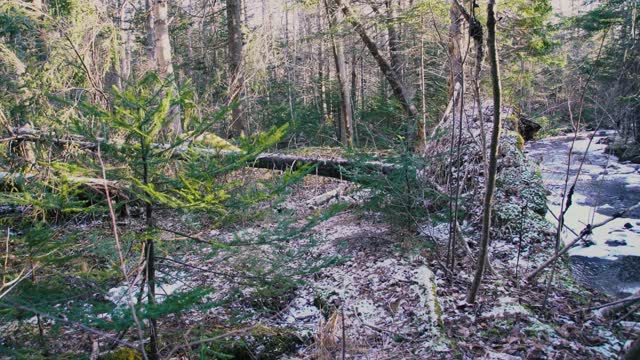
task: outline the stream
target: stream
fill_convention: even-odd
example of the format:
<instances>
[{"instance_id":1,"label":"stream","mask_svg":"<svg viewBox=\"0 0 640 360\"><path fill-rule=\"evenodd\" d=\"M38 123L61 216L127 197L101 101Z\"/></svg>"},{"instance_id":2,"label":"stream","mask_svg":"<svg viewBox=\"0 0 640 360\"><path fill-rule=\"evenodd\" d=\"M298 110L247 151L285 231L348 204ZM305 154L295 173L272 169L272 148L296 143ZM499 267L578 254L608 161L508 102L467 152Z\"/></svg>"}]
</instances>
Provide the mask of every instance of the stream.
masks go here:
<instances>
[{"instance_id":1,"label":"stream","mask_svg":"<svg viewBox=\"0 0 640 360\"><path fill-rule=\"evenodd\" d=\"M589 147L589 138L594 132L579 133L572 151L569 188L574 180L585 152L587 153L572 200L572 204L565 216L565 224L579 234L587 223L595 224L608 218L616 212L626 207L632 206L640 201L640 164L619 161L617 157L606 153L607 143L615 134L614 130L597 131ZM570 261L574 277L582 284L616 297L626 296L640 290L640 209L594 230L586 240L569 250ZM545 186L548 191L548 206L547 219L557 225L554 215L558 214L562 200L568 156L573 138L572 134L565 136L558 136L528 143L525 149L528 158L539 164ZM561 236L566 243L577 237L565 228Z\"/></svg>"}]
</instances>

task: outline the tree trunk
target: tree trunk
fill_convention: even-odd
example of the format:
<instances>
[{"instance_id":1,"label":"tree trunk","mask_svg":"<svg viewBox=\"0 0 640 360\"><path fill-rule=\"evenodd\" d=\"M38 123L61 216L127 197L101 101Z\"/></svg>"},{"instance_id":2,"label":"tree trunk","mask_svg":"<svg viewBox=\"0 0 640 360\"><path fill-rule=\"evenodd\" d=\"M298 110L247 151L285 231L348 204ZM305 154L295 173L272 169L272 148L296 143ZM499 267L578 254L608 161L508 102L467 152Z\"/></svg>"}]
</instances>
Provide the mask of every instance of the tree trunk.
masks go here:
<instances>
[{"instance_id":1,"label":"tree trunk","mask_svg":"<svg viewBox=\"0 0 640 360\"><path fill-rule=\"evenodd\" d=\"M118 32L120 39L122 43L118 50L119 63L116 72L116 85L118 89L122 90L129 77L130 71L130 50L131 46L130 41L130 37L125 25L128 2L123 1L119 1L119 13L117 18Z\"/></svg>"},{"instance_id":2,"label":"tree trunk","mask_svg":"<svg viewBox=\"0 0 640 360\"><path fill-rule=\"evenodd\" d=\"M493 127L490 148L489 170L486 186L483 213L481 238L480 243L480 250L474 280L468 294L467 299L467 303L474 303L481 282L488 256L488 249L490 233L492 204L497 170L497 155L498 145L501 127L501 91L500 74L496 41L496 20L494 8L495 4L495 0L489 0L487 6L487 27L488 31L487 42L491 68L491 72L494 107L494 114Z\"/></svg>"},{"instance_id":3,"label":"tree trunk","mask_svg":"<svg viewBox=\"0 0 640 360\"><path fill-rule=\"evenodd\" d=\"M449 99L453 96L456 82L463 86L463 77L464 73L462 55L462 37L461 14L459 7L455 0L451 0L451 4L449 12L450 21L448 50L449 54L450 67L449 80ZM453 109L457 109L457 103L454 103Z\"/></svg>"},{"instance_id":4,"label":"tree trunk","mask_svg":"<svg viewBox=\"0 0 640 360\"><path fill-rule=\"evenodd\" d=\"M330 4L327 0L325 0L325 5L328 15L329 25L331 29L331 39L339 86L341 99L340 113L338 131L338 139L343 146L352 147L353 122L353 116L351 100L351 96L344 52L341 39L334 35L334 30L337 26L338 20L336 8Z\"/></svg>"},{"instance_id":5,"label":"tree trunk","mask_svg":"<svg viewBox=\"0 0 640 360\"><path fill-rule=\"evenodd\" d=\"M636 340L631 343L625 353L623 359L626 360L636 360L640 358L640 335Z\"/></svg>"},{"instance_id":6,"label":"tree trunk","mask_svg":"<svg viewBox=\"0 0 640 360\"><path fill-rule=\"evenodd\" d=\"M426 92L425 65L425 28L426 28L424 19L422 16L420 20L421 25L420 46L420 82L422 114L421 118L417 122L418 125L417 130L417 138L416 151L419 153L423 153L427 146L427 134L426 129L427 115Z\"/></svg>"},{"instance_id":7,"label":"tree trunk","mask_svg":"<svg viewBox=\"0 0 640 360\"><path fill-rule=\"evenodd\" d=\"M240 97L244 84L244 80L242 70L242 55L243 41L241 15L241 0L227 0L226 9L227 14L228 36L230 82L229 89L229 102L233 104L231 128L233 136L241 136L246 132L244 116L240 102Z\"/></svg>"},{"instance_id":8,"label":"tree trunk","mask_svg":"<svg viewBox=\"0 0 640 360\"><path fill-rule=\"evenodd\" d=\"M175 87L174 71L172 62L171 45L169 36L168 19L168 0L155 0L153 7L155 45L155 54L157 62L157 69L160 77L169 81L170 91L174 93ZM168 116L172 133L175 135L182 133L182 126L180 113L180 109L176 106L171 108Z\"/></svg>"},{"instance_id":9,"label":"tree trunk","mask_svg":"<svg viewBox=\"0 0 640 360\"><path fill-rule=\"evenodd\" d=\"M152 306L156 304L155 273L155 260L154 243L151 232L153 231L153 204L150 202L146 202L145 209L146 231L148 232L144 243L145 259L146 260L145 275L147 286L147 296L148 304ZM150 341L149 345L150 349L148 354L149 360L155 360L159 359L158 335L157 326L157 320L153 317L149 317ZM143 180L144 185L149 185L149 160L147 156L149 149L143 142L142 146Z\"/></svg>"},{"instance_id":10,"label":"tree trunk","mask_svg":"<svg viewBox=\"0 0 640 360\"><path fill-rule=\"evenodd\" d=\"M392 2L392 0L386 0L385 3L387 10L387 28L389 43L389 48L391 67L396 74L402 79L402 75L400 49L400 40L398 32L395 25L396 17L396 11Z\"/></svg>"},{"instance_id":11,"label":"tree trunk","mask_svg":"<svg viewBox=\"0 0 640 360\"><path fill-rule=\"evenodd\" d=\"M348 3L341 0L334 0L335 3L342 11L347 20L352 26L376 61L381 71L390 85L394 95L410 118L410 122L415 122L418 115L418 111L412 102L397 73L392 68L385 58L381 54L377 46L368 35L363 25L354 14ZM408 141L411 148L413 145L414 134L410 133Z\"/></svg>"},{"instance_id":12,"label":"tree trunk","mask_svg":"<svg viewBox=\"0 0 640 360\"><path fill-rule=\"evenodd\" d=\"M145 53L147 62L151 68L155 69L157 65L156 66L155 44L154 21L153 0L145 0L145 11L147 15L145 21L145 30L146 34Z\"/></svg>"},{"instance_id":13,"label":"tree trunk","mask_svg":"<svg viewBox=\"0 0 640 360\"><path fill-rule=\"evenodd\" d=\"M323 40L319 40L318 67L319 88L320 100L320 110L322 114L322 122L326 121L328 117L328 112L326 90L324 67L325 66L324 57L324 51ZM318 14L318 32L322 32L322 27L321 14Z\"/></svg>"}]
</instances>

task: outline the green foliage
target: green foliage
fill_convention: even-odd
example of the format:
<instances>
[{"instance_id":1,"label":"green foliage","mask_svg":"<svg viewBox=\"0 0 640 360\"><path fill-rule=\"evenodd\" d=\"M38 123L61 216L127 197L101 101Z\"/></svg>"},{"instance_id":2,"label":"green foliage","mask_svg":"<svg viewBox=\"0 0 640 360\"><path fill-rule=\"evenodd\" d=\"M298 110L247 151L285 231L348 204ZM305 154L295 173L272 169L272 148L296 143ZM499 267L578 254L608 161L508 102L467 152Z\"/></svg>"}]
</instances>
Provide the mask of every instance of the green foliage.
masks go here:
<instances>
[{"instance_id":1,"label":"green foliage","mask_svg":"<svg viewBox=\"0 0 640 360\"><path fill-rule=\"evenodd\" d=\"M442 194L423 182L419 175L429 164L423 157L414 155L405 151L401 151L397 154L385 156L385 163L392 165L396 170L383 174L372 168L371 162L375 163L376 159L364 153L358 153L354 154L355 167L350 174L360 186L370 192L370 198L364 209L382 212L389 222L413 231L428 215L433 215L440 220L439 216L446 216L439 210L447 208L448 196ZM433 214L428 213L434 209L439 209Z\"/></svg>"},{"instance_id":2,"label":"green foliage","mask_svg":"<svg viewBox=\"0 0 640 360\"><path fill-rule=\"evenodd\" d=\"M588 94L583 117L593 125L600 123L605 126L618 128L623 132L625 137L631 138L637 144L640 140L639 132L629 130L640 125L639 111L640 107L640 98L637 94L640 90L640 82L637 75L640 64L640 54L635 42L635 37L632 33L640 20L637 2L632 0L615 0L599 4L583 14L571 19L568 26L581 30L580 47L583 53L578 59L580 64L577 75L594 77L590 87L586 90Z\"/></svg>"},{"instance_id":3,"label":"green foliage","mask_svg":"<svg viewBox=\"0 0 640 360\"><path fill-rule=\"evenodd\" d=\"M508 28L509 36L500 36L499 41L502 70L502 76L505 98L513 104L519 104L521 108L530 111L535 108L543 107L558 84L548 80L558 77L565 64L562 53L558 51L560 47L559 34L560 27L557 23L552 21L552 8L550 0L516 0L499 4L504 15L501 27Z\"/></svg>"},{"instance_id":4,"label":"green foliage","mask_svg":"<svg viewBox=\"0 0 640 360\"><path fill-rule=\"evenodd\" d=\"M261 325L254 328L248 334L240 336L230 340L222 340L202 345L200 349L200 359L252 359L256 358L265 359L277 359L286 354L293 352L302 342L298 335L286 328L278 328ZM225 329L211 333L211 337L224 333Z\"/></svg>"},{"instance_id":5,"label":"green foliage","mask_svg":"<svg viewBox=\"0 0 640 360\"><path fill-rule=\"evenodd\" d=\"M8 192L0 193L4 202L23 209L28 216L2 220L20 233L12 235L12 254L18 259L10 265L17 271L4 274L7 281L22 280L5 299L31 307L39 311L106 331L125 331L133 326L133 316L129 310L116 300L106 301L107 290L121 288L120 264L112 234L106 229L94 226L81 231L64 229L60 224L67 221L84 222L92 218L105 219L107 209L102 186L91 186L77 179L102 178L103 164L107 180L117 182L110 191L115 209L143 207L152 210L152 222L121 234L120 240L129 257L141 251L146 243L154 240L157 254L170 254L183 245L163 241L159 210L170 211L173 216L194 218L194 224L204 221L221 226L229 225L239 218L248 219L253 209L270 201L275 202L313 168L303 167L276 177L244 181L235 174L268 148L280 142L287 134L288 124L241 139L234 145L209 132L226 117L227 107L201 117L195 117L193 92L188 85L173 89L156 75L150 72L124 90L113 89L113 98L109 107L87 102L72 104L60 97L52 98L58 107L77 106L80 111L69 127L72 133L82 135L83 141L99 144L100 157L81 151L67 154L64 162L55 160L36 166L48 176L17 175ZM212 241L211 256L223 254L238 267L238 275L248 279L242 286L250 289L249 296L236 292L219 301L206 300L213 290L199 287L178 291L153 304L142 301L134 307L139 319L156 319L179 315L189 309L204 311L238 297L256 311L271 312L284 308L303 277L339 262L337 257L303 259L317 244L317 239L306 235L312 227L345 208L337 205L309 217L304 225L295 222L292 214L283 214L276 227L254 236L240 234L226 243ZM180 109L189 130L181 136L174 136L165 130L175 108ZM22 321L34 315L0 302L4 309L0 316L6 322ZM32 266L36 266L38 275L31 281L22 279ZM274 354L290 350L290 346L273 345ZM136 354L117 351L110 355L129 358ZM172 279L159 274L156 280L160 285ZM266 248L272 249L269 256L257 256ZM290 247L292 239L301 242L300 246ZM136 290L136 297L144 293ZM247 315L238 313L238 319Z\"/></svg>"}]
</instances>

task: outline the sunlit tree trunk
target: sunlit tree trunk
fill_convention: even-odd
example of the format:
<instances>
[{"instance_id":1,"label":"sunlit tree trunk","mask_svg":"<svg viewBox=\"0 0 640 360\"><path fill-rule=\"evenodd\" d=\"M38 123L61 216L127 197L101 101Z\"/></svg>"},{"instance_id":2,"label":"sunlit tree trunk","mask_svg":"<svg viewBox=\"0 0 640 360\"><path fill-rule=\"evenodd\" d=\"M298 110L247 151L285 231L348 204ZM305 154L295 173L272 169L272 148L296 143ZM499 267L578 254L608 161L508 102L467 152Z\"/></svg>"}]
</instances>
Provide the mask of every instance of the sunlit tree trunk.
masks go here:
<instances>
[{"instance_id":1,"label":"sunlit tree trunk","mask_svg":"<svg viewBox=\"0 0 640 360\"><path fill-rule=\"evenodd\" d=\"M328 112L326 90L326 82L324 69L325 65L324 58L324 51L323 40L319 41L318 58L318 74L320 99L320 104L322 116L322 121L325 121L328 117ZM318 32L322 32L322 26L321 17L319 13L318 20Z\"/></svg>"},{"instance_id":2,"label":"sunlit tree trunk","mask_svg":"<svg viewBox=\"0 0 640 360\"><path fill-rule=\"evenodd\" d=\"M175 88L174 70L172 61L171 46L169 35L168 18L168 0L155 0L153 7L154 26L155 48L155 53L157 65L157 69L159 76L169 82L169 91L174 92ZM168 116L170 123L171 132L176 135L182 133L182 125L180 113L180 109L176 106L172 107Z\"/></svg>"},{"instance_id":3,"label":"sunlit tree trunk","mask_svg":"<svg viewBox=\"0 0 640 360\"><path fill-rule=\"evenodd\" d=\"M240 96L244 85L244 81L242 69L242 55L243 41L241 17L241 0L227 0L226 6L228 31L229 65L229 70L231 75L229 89L229 97L230 103L234 104L232 111L232 119L231 126L233 135L238 136L243 135L246 130L246 126L242 107L240 103L241 99Z\"/></svg>"},{"instance_id":4,"label":"sunlit tree trunk","mask_svg":"<svg viewBox=\"0 0 640 360\"><path fill-rule=\"evenodd\" d=\"M425 28L425 22L422 16L420 20L421 25L420 46L420 83L422 114L421 118L417 121L417 130L416 151L421 154L426 149L427 139L427 133L426 129L427 115L426 92L425 65L425 40L424 36Z\"/></svg>"}]
</instances>

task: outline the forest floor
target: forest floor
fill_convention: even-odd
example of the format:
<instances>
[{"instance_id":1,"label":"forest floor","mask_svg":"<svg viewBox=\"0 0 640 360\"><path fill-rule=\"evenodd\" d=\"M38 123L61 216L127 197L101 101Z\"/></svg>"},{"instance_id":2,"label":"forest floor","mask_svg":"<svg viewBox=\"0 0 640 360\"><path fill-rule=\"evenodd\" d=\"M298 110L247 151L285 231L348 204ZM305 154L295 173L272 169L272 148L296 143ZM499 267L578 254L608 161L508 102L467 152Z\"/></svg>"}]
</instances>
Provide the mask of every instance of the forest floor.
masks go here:
<instances>
[{"instance_id":1,"label":"forest floor","mask_svg":"<svg viewBox=\"0 0 640 360\"><path fill-rule=\"evenodd\" d=\"M469 306L465 300L475 265L471 259L460 257L453 272L445 268L442 256L446 237L401 229L387 221L384 213L364 209L367 193L344 181L308 176L303 183L297 185L286 200L266 209L265 216L222 228L202 223L186 214L161 213L159 225L172 231L163 233L163 243L178 245L161 246L158 251L159 295L170 294L200 287L212 288L214 292L203 297L201 307L165 317L160 321L162 353L177 358L213 358L229 353L233 358L262 359L288 358L329 359L339 358L364 359L477 359L580 359L612 359L620 354L625 340L634 337L634 318L612 325L581 309L611 300L580 286L572 278L567 264L563 262L545 301L545 281L528 286L516 280L515 268L520 276L550 253L551 242L533 244L523 251L516 267L517 241L495 241L492 247L492 264L497 273L485 277L477 303ZM292 228L300 229L312 218L336 203L348 204L337 213L278 245L258 241L246 246L223 248L237 239L257 240L278 235L273 215L290 219ZM66 328L48 348L54 353L90 353L92 342L79 329ZM28 335L35 331L33 319L21 325L7 324L2 326L3 342L27 344L36 340ZM103 300L124 306L125 285L116 285L103 293ZM193 233L194 222L200 230L192 236L202 241L214 241L216 245L198 243L187 247L184 237L175 233ZM108 237L107 219L67 230L80 231L102 227ZM128 219L125 234L143 226L141 219ZM97 316L109 322L113 313L108 312ZM100 344L102 353L108 350L108 341ZM44 331L54 331L50 320ZM33 327L31 332L24 332L25 326ZM431 229L443 229L447 226L437 225Z\"/></svg>"},{"instance_id":2,"label":"forest floor","mask_svg":"<svg viewBox=\"0 0 640 360\"><path fill-rule=\"evenodd\" d=\"M162 210L157 213L157 225L163 228L157 250L158 297L203 288L211 289L192 309L164 316L159 322L163 355L169 358L224 358L223 353L238 359L399 359L613 359L621 354L625 341L637 337L639 319L630 316L614 324L582 309L612 301L606 296L576 284L566 261L560 262L554 281L547 293L545 277L532 284L522 283L522 276L549 256L553 248L550 231L523 245L510 235L494 238L491 248L491 259L495 274L486 274L476 304L466 304L465 297L473 276L474 259L460 255L453 271L444 266L449 225L425 222L416 229L406 229L389 220L389 210L366 207L370 193L351 183L309 175L281 201L265 202L258 211L225 225L190 213ZM47 346L51 353L89 354L96 343L103 355L114 345L88 336L79 329L45 321L45 332L53 335ZM125 309L126 285L110 283L107 287L88 286L76 276L64 278L65 286L85 286L92 299L117 306L96 316L106 323L116 322L117 314ZM37 345L35 318L0 326L0 345ZM102 232L103 241L112 242L107 217L96 221L65 226L63 230L77 234L80 248L95 246L96 231ZM145 227L141 218L127 218L120 223L123 241L136 244L135 235ZM270 176L274 172L245 169L241 175L250 179ZM465 234L476 234L479 229L463 223ZM130 258L136 257L135 246L128 246ZM473 254L478 249L473 241L469 241ZM68 306L77 299L58 304Z\"/></svg>"},{"instance_id":3,"label":"forest floor","mask_svg":"<svg viewBox=\"0 0 640 360\"><path fill-rule=\"evenodd\" d=\"M385 214L363 210L361 206L367 196L348 183L309 176L274 212L286 212L300 227L311 216L339 201L350 206L312 228L305 235L287 243L286 248L305 248L286 264L272 262L277 268L262 270L276 281L267 287L242 279L243 257L209 253L210 247L204 247L202 251L170 256L179 270L167 272L174 280L166 280L170 292L197 286L213 287L216 291L208 301L222 301L220 306L204 311L196 310L181 314L161 324L166 339L183 334L210 333L212 328L222 337L208 344L215 350L241 358L334 358L385 359L467 358L508 359L531 358L610 359L621 353L625 339L634 338L633 319L613 325L579 309L608 302L607 297L580 286L573 280L566 262L562 263L547 297L544 282L527 286L516 279L515 269L518 243L498 240L492 246L492 263L497 274L485 276L477 304L469 305L465 300L475 265L471 259L460 258L453 274L445 268L442 256L445 245L440 238L399 229L385 221ZM266 220L226 231L212 230L208 232L211 239L252 238L261 233L274 231L272 222ZM519 276L548 256L552 247L551 242L541 242L523 251L518 262ZM242 249L245 255L272 257L274 249L261 245ZM291 271L328 258L336 260L307 273ZM278 274L297 281L279 283ZM238 291L243 294L235 297L236 301L223 301Z\"/></svg>"}]
</instances>

